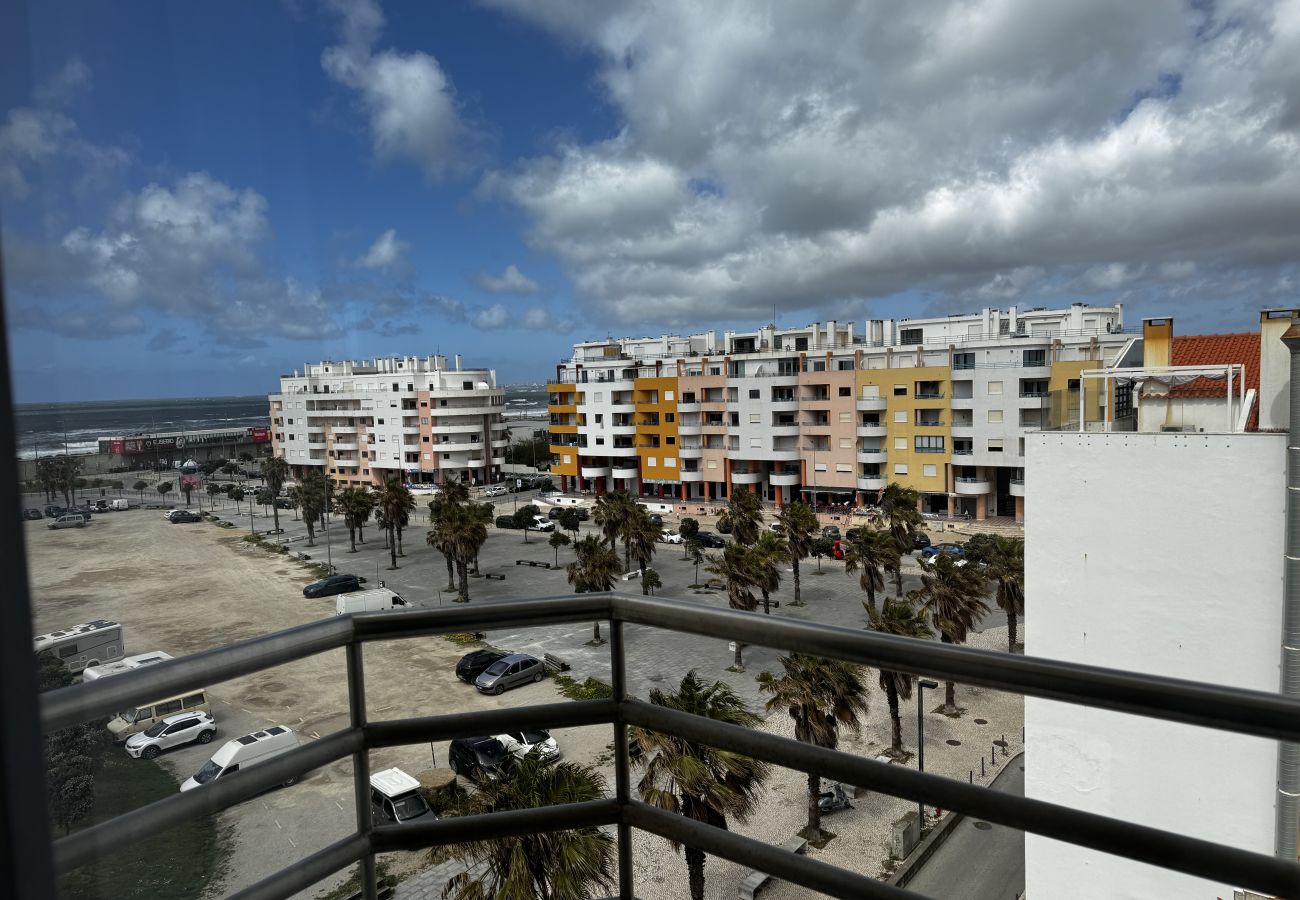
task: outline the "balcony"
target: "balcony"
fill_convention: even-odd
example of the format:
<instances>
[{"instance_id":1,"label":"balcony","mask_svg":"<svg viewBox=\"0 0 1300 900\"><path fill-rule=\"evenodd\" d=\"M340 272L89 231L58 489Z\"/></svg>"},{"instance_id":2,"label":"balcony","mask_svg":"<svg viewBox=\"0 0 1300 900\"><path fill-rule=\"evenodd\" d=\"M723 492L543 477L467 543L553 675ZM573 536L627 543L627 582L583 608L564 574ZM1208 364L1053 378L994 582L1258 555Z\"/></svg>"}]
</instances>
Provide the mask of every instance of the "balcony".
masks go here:
<instances>
[{"instance_id":1,"label":"balcony","mask_svg":"<svg viewBox=\"0 0 1300 900\"><path fill-rule=\"evenodd\" d=\"M704 480L703 473L700 469L687 469L683 468L679 470L680 481L685 482L700 482Z\"/></svg>"},{"instance_id":2,"label":"balcony","mask_svg":"<svg viewBox=\"0 0 1300 900\"><path fill-rule=\"evenodd\" d=\"M732 484L757 484L762 482L765 474L761 471L737 471L733 470L730 475Z\"/></svg>"},{"instance_id":3,"label":"balcony","mask_svg":"<svg viewBox=\"0 0 1300 900\"><path fill-rule=\"evenodd\" d=\"M356 451L358 448L358 444L354 441L339 441L337 440L333 442L333 449L337 451Z\"/></svg>"},{"instance_id":4,"label":"balcony","mask_svg":"<svg viewBox=\"0 0 1300 900\"><path fill-rule=\"evenodd\" d=\"M973 448L956 448L952 451L954 456L973 456Z\"/></svg>"},{"instance_id":5,"label":"balcony","mask_svg":"<svg viewBox=\"0 0 1300 900\"><path fill-rule=\"evenodd\" d=\"M677 429L679 434L684 436L689 435L693 436L701 434L701 425L697 422L691 424L679 423Z\"/></svg>"},{"instance_id":6,"label":"balcony","mask_svg":"<svg viewBox=\"0 0 1300 900\"><path fill-rule=\"evenodd\" d=\"M583 478L600 478L609 477L611 470L609 465L601 464L595 464L589 465L583 464L580 468L580 473Z\"/></svg>"},{"instance_id":7,"label":"balcony","mask_svg":"<svg viewBox=\"0 0 1300 900\"><path fill-rule=\"evenodd\" d=\"M331 427L331 432L336 435L355 435L357 430L355 425L336 425Z\"/></svg>"},{"instance_id":8,"label":"balcony","mask_svg":"<svg viewBox=\"0 0 1300 900\"><path fill-rule=\"evenodd\" d=\"M875 423L867 424L859 423L856 427L856 434L860 437L882 437L886 435L888 426L884 423Z\"/></svg>"},{"instance_id":9,"label":"balcony","mask_svg":"<svg viewBox=\"0 0 1300 900\"><path fill-rule=\"evenodd\" d=\"M591 431L614 436L635 436L638 427L634 424L617 424L604 427L603 431L601 425L595 425L591 426Z\"/></svg>"},{"instance_id":10,"label":"balcony","mask_svg":"<svg viewBox=\"0 0 1300 900\"><path fill-rule=\"evenodd\" d=\"M698 402L679 402L676 407L678 414L697 413L701 411L701 404Z\"/></svg>"},{"instance_id":11,"label":"balcony","mask_svg":"<svg viewBox=\"0 0 1300 900\"><path fill-rule=\"evenodd\" d=\"M879 475L869 475L867 476L858 476L856 483L858 490L880 490L886 487L887 483L887 479Z\"/></svg>"},{"instance_id":12,"label":"balcony","mask_svg":"<svg viewBox=\"0 0 1300 900\"><path fill-rule=\"evenodd\" d=\"M955 478L955 493L959 495L970 496L990 494L991 490L991 483L985 478Z\"/></svg>"},{"instance_id":13,"label":"balcony","mask_svg":"<svg viewBox=\"0 0 1300 900\"><path fill-rule=\"evenodd\" d=\"M884 411L887 407L887 398L883 397L868 397L866 398L859 398L856 402L856 408L858 411L871 412L879 412Z\"/></svg>"},{"instance_id":14,"label":"balcony","mask_svg":"<svg viewBox=\"0 0 1300 900\"><path fill-rule=\"evenodd\" d=\"M611 457L617 457L621 458L634 457L637 455L637 447L633 444L626 444L624 445L617 445L601 448L602 452Z\"/></svg>"},{"instance_id":15,"label":"balcony","mask_svg":"<svg viewBox=\"0 0 1300 900\"><path fill-rule=\"evenodd\" d=\"M678 449L678 456L683 459L698 459L702 457L703 449L701 446L695 446L681 445Z\"/></svg>"},{"instance_id":16,"label":"balcony","mask_svg":"<svg viewBox=\"0 0 1300 900\"><path fill-rule=\"evenodd\" d=\"M617 825L618 897L629 900L636 895L631 843L633 827L747 866L760 862L769 875L832 896L906 896L876 880L660 809L637 800L628 752L628 727L647 729L893 796L951 809L977 819L1270 895L1297 896L1300 867L1286 860L993 790L647 703L628 694L624 631L626 623L887 667L898 660L902 639L866 631L813 624L665 599L604 592L453 608L332 616L291 629L41 696L39 729L47 735L158 695L173 695L340 649L346 654L348 709L338 716L349 724L259 765L53 841L16 818L44 803L40 778L16 779L3 826L15 839L14 852L32 856L25 896L55 896L53 879L97 860L143 852L147 838L183 823L224 810L340 761L350 761L357 830L246 888L243 896L285 899L354 864L361 864L362 896L375 897L375 854L539 831ZM613 698L404 719L374 720L366 716L364 644L485 629L608 621ZM597 726L611 726L615 777L613 797L578 803L390 825L373 825L369 811L371 751L515 728ZM1300 742L1300 701L1270 694L1099 668L908 640L908 666L929 677L1287 742ZM5 625L25 628L26 603L18 603ZM16 726L35 732L35 721Z\"/></svg>"},{"instance_id":17,"label":"balcony","mask_svg":"<svg viewBox=\"0 0 1300 900\"><path fill-rule=\"evenodd\" d=\"M800 485L801 477L799 472L781 472L773 471L769 474L768 481L772 486L789 487Z\"/></svg>"},{"instance_id":18,"label":"balcony","mask_svg":"<svg viewBox=\"0 0 1300 900\"><path fill-rule=\"evenodd\" d=\"M337 459L330 461L338 468L359 468L359 460L352 458L346 458L344 459Z\"/></svg>"},{"instance_id":19,"label":"balcony","mask_svg":"<svg viewBox=\"0 0 1300 900\"><path fill-rule=\"evenodd\" d=\"M856 458L858 462L872 464L885 462L886 458L886 450L879 448L857 450Z\"/></svg>"},{"instance_id":20,"label":"balcony","mask_svg":"<svg viewBox=\"0 0 1300 900\"><path fill-rule=\"evenodd\" d=\"M916 427L931 428L943 427L946 423L942 420L925 420L921 421L917 421L914 423Z\"/></svg>"},{"instance_id":21,"label":"balcony","mask_svg":"<svg viewBox=\"0 0 1300 900\"><path fill-rule=\"evenodd\" d=\"M1011 479L1009 483L1009 492L1011 496L1018 497L1025 497L1025 484L1024 479Z\"/></svg>"},{"instance_id":22,"label":"balcony","mask_svg":"<svg viewBox=\"0 0 1300 900\"><path fill-rule=\"evenodd\" d=\"M620 464L616 463L612 468L611 473L613 478L620 479L636 479L639 474L639 470L636 464L630 465Z\"/></svg>"}]
</instances>

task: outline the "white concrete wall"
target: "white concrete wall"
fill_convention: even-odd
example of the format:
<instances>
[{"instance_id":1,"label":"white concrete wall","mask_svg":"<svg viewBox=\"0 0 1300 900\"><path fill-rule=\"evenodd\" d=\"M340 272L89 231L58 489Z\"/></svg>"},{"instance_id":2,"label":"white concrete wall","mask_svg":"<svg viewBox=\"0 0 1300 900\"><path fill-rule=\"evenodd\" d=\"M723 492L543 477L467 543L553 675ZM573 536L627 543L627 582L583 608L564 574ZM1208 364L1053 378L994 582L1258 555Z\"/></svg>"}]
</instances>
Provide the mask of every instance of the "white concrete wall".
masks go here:
<instances>
[{"instance_id":1,"label":"white concrete wall","mask_svg":"<svg viewBox=\"0 0 1300 900\"><path fill-rule=\"evenodd\" d=\"M1266 691L1277 691L1283 556L1285 436L1276 434L1091 434L1039 432L1027 437L1026 582L1027 654ZM1027 796L1264 853L1272 853L1276 742L1026 697ZM1031 898L1110 898L1204 900L1232 897L1232 886L1176 874L1027 834L1026 889Z\"/></svg>"}]
</instances>

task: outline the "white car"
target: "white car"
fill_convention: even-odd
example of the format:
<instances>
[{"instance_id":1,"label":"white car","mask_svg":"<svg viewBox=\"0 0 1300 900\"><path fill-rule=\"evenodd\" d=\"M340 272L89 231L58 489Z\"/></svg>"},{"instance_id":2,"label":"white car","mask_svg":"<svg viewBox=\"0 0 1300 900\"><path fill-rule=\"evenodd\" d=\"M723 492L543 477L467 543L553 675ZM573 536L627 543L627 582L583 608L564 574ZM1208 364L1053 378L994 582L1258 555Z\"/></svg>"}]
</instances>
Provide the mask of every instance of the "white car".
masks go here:
<instances>
[{"instance_id":1,"label":"white car","mask_svg":"<svg viewBox=\"0 0 1300 900\"><path fill-rule=\"evenodd\" d=\"M487 487L483 496L494 497L505 496L508 492L506 485L502 484L495 484Z\"/></svg>"},{"instance_id":2,"label":"white car","mask_svg":"<svg viewBox=\"0 0 1300 900\"><path fill-rule=\"evenodd\" d=\"M159 721L145 731L133 735L125 741L125 751L133 758L154 759L163 749L195 742L207 745L216 734L216 723L211 715L202 711L173 714Z\"/></svg>"},{"instance_id":3,"label":"white car","mask_svg":"<svg viewBox=\"0 0 1300 900\"><path fill-rule=\"evenodd\" d=\"M680 533L676 531L668 529L664 529L661 533L660 540L665 543L672 544L683 544L683 539Z\"/></svg>"},{"instance_id":4,"label":"white car","mask_svg":"<svg viewBox=\"0 0 1300 900\"><path fill-rule=\"evenodd\" d=\"M494 736L505 748L507 752L518 758L522 758L535 748L544 760L549 762L558 761L562 757L557 743L547 730L541 729L528 729L518 732L499 734Z\"/></svg>"},{"instance_id":5,"label":"white car","mask_svg":"<svg viewBox=\"0 0 1300 900\"><path fill-rule=\"evenodd\" d=\"M555 522L551 521L547 516L537 515L534 519L532 530L547 532L555 530Z\"/></svg>"}]
</instances>

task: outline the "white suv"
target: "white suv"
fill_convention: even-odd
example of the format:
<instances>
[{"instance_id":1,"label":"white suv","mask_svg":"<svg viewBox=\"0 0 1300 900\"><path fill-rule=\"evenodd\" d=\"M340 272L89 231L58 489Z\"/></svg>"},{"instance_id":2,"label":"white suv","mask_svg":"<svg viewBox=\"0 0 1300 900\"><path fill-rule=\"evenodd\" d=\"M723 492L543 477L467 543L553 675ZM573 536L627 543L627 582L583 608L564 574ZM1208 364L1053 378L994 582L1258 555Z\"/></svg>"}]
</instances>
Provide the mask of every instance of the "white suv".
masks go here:
<instances>
[{"instance_id":1,"label":"white suv","mask_svg":"<svg viewBox=\"0 0 1300 900\"><path fill-rule=\"evenodd\" d=\"M161 720L143 732L131 736L125 743L126 752L134 758L154 759L164 749L194 742L208 744L216 734L215 719L203 710L172 715Z\"/></svg>"},{"instance_id":2,"label":"white suv","mask_svg":"<svg viewBox=\"0 0 1300 900\"><path fill-rule=\"evenodd\" d=\"M493 497L504 496L509 492L505 484L495 484L487 487L485 491L484 495L488 497Z\"/></svg>"}]
</instances>

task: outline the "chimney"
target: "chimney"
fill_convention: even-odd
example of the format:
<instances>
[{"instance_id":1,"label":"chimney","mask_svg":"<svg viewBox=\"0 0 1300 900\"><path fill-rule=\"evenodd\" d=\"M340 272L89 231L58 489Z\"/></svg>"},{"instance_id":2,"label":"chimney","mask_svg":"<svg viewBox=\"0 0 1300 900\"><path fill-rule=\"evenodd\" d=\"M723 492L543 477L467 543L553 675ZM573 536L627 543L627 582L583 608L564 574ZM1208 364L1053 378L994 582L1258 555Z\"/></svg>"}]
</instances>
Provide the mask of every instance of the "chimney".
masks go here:
<instances>
[{"instance_id":1,"label":"chimney","mask_svg":"<svg viewBox=\"0 0 1300 900\"><path fill-rule=\"evenodd\" d=\"M1173 318L1149 318L1143 320L1143 345L1144 357L1143 366L1147 368L1167 367L1172 365Z\"/></svg>"},{"instance_id":2,"label":"chimney","mask_svg":"<svg viewBox=\"0 0 1300 900\"><path fill-rule=\"evenodd\" d=\"M454 357L454 363L456 372L461 370L462 362L461 354L457 353Z\"/></svg>"}]
</instances>

